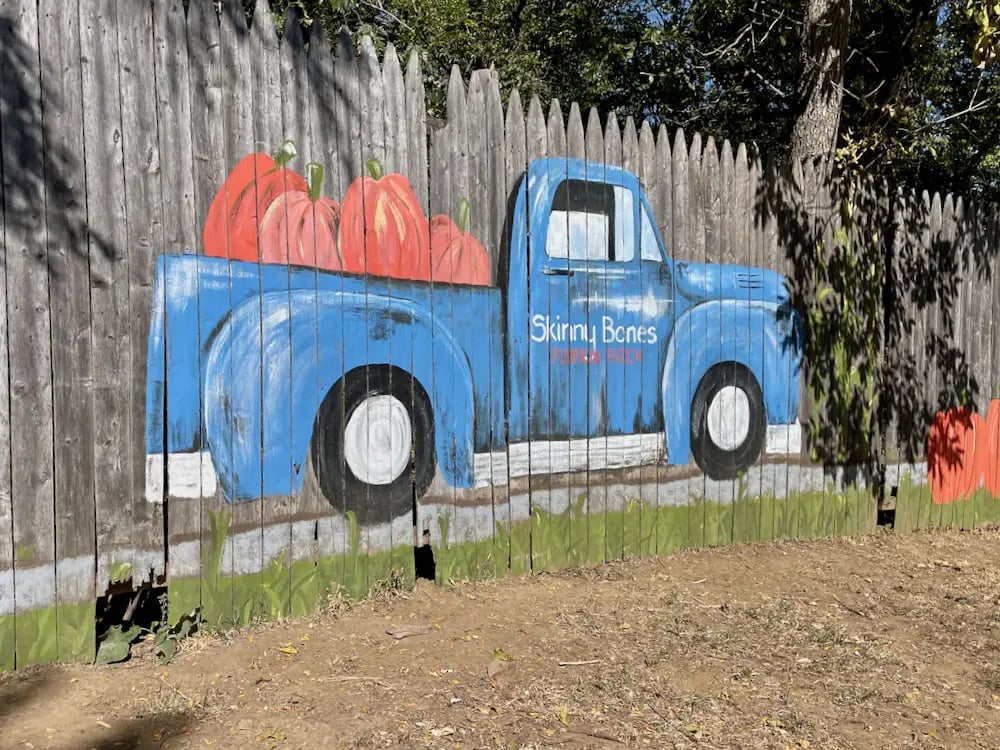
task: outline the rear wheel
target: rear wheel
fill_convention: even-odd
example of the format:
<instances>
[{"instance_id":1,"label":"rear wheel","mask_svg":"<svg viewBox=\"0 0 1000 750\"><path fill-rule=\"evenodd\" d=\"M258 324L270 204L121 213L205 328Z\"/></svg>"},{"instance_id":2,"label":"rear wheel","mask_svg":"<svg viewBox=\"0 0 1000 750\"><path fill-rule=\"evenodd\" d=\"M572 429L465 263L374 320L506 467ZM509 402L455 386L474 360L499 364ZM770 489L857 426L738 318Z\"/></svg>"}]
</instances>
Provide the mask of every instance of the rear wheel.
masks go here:
<instances>
[{"instance_id":1,"label":"rear wheel","mask_svg":"<svg viewBox=\"0 0 1000 750\"><path fill-rule=\"evenodd\" d=\"M711 368L700 381L691 405L691 445L696 463L705 474L714 480L731 480L751 466L759 457L766 438L766 414L760 385L747 367L736 363L722 363Z\"/></svg>"},{"instance_id":2,"label":"rear wheel","mask_svg":"<svg viewBox=\"0 0 1000 750\"><path fill-rule=\"evenodd\" d=\"M349 372L326 396L318 414L311 446L313 462L321 490L329 503L342 512L353 511L361 524L384 523L410 512L415 498L421 496L429 486L435 470L433 419L430 403L423 388L407 373L391 367L372 367Z\"/></svg>"}]
</instances>

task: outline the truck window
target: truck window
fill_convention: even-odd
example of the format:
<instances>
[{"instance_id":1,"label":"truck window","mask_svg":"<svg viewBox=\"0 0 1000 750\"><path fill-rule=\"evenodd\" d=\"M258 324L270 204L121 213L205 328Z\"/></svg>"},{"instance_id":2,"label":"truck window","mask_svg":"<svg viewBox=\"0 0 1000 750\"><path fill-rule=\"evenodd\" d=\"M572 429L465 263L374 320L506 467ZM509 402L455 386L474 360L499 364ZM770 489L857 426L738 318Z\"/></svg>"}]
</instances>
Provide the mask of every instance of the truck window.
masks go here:
<instances>
[{"instance_id":1,"label":"truck window","mask_svg":"<svg viewBox=\"0 0 1000 750\"><path fill-rule=\"evenodd\" d=\"M557 187L550 215L546 240L546 253L550 258L604 262L627 262L635 257L635 233L632 225L633 209L633 196L631 191L623 187L582 180L565 180Z\"/></svg>"},{"instance_id":2,"label":"truck window","mask_svg":"<svg viewBox=\"0 0 1000 750\"><path fill-rule=\"evenodd\" d=\"M663 257L657 239L652 220L647 209L643 206L641 217L641 232L640 236L641 260L663 262Z\"/></svg>"}]
</instances>

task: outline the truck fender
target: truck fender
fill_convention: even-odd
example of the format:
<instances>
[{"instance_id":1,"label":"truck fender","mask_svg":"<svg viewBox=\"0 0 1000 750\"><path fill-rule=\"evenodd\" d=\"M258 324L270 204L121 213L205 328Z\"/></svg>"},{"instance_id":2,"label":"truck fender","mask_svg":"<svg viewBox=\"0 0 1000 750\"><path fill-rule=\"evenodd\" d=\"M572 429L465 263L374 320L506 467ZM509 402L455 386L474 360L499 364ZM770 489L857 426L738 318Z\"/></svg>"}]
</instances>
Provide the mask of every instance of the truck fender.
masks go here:
<instances>
[{"instance_id":1,"label":"truck fender","mask_svg":"<svg viewBox=\"0 0 1000 750\"><path fill-rule=\"evenodd\" d=\"M348 372L358 367L388 365L411 374L428 394L435 419L435 449L440 470L450 486L473 487L473 385L469 364L448 330L431 319L430 313L404 300L372 294L301 290L263 294L238 306L218 332L204 361L204 424L206 440L219 481L228 500L249 500L268 495L294 494L301 488L305 464L319 407L329 390Z\"/></svg>"},{"instance_id":2,"label":"truck fender","mask_svg":"<svg viewBox=\"0 0 1000 750\"><path fill-rule=\"evenodd\" d=\"M714 300L691 307L677 319L666 354L661 386L667 455L669 464L689 464L691 457L690 434L690 412L693 396L703 376L714 365L727 362L739 363L750 370L761 386L768 424L786 424L794 421L798 411L798 378L801 365L802 323L799 314L788 305L770 302L739 300Z\"/></svg>"}]
</instances>

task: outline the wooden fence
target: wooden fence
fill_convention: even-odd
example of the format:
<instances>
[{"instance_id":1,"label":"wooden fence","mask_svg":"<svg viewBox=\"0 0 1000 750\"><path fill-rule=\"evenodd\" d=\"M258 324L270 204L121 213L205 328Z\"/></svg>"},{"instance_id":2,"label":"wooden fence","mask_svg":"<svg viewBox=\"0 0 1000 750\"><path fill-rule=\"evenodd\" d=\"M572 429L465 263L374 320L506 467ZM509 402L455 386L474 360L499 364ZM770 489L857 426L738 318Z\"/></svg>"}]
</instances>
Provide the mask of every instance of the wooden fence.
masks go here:
<instances>
[{"instance_id":1,"label":"wooden fence","mask_svg":"<svg viewBox=\"0 0 1000 750\"><path fill-rule=\"evenodd\" d=\"M214 626L307 611L338 587L357 597L398 570L413 578L415 545L431 544L438 579L491 576L731 542L857 533L872 528L883 486L896 498L898 526L973 525L1000 517L993 508L1000 409L986 409L1000 379L1000 341L996 341L998 215L949 196L907 196L831 183L811 164L788 174L731 144L568 107L511 96L504 109L495 73L451 74L445 126L428 128L419 55L400 56L311 28L307 39L293 13L277 34L266 0L258 0L249 25L238 2L163 0L0 0L3 283L0 289L0 668L94 656L96 599L115 586L168 585L172 618L193 612ZM259 257L234 263L238 190L263 181L273 167L255 161L239 184L229 174L249 154L275 152L288 138L300 155L290 168L324 164L322 193L336 200L340 232L360 225L367 276L286 264L295 246L320 251L321 216L313 203L294 216L289 195L279 234L285 265ZM697 368L717 343L750 350L768 406L767 425L754 423L753 387L721 374L729 417L749 398L747 431L764 441L737 479L706 477L687 450L711 463L709 398L700 433L689 427ZM352 430L350 360L367 350L366 393L386 396L388 433L371 434L390 448L370 454L394 465L393 440L405 442L406 474L359 482L356 450L330 469L320 410L336 394L330 423ZM798 425L817 413L817 440L851 444L858 424L871 436L876 474L851 475L856 457L812 459ZM778 329L794 340L779 282L759 269L784 273L805 326L806 376L797 377L793 354L762 349ZM430 252L428 276L386 279L373 268L381 247ZM657 232L625 222L571 224L599 194L641 223L646 198ZM204 226L221 190L226 244L221 254L205 246ZM947 465L926 482L930 424L947 434ZM538 336L574 335L578 324L585 344L538 351ZM251 208L251 246L263 253L265 204ZM828 372L848 383L846 396L832 400L816 389ZM362 180L372 160L407 186ZM953 450L977 430L994 453ZM566 231L539 234L559 200ZM696 297L721 313L682 317ZM549 242L561 242L567 255L540 266ZM488 292L475 262L480 242L488 260ZM986 417L937 416L963 403ZM275 407L268 399L293 401L304 388L310 406ZM305 363L330 359L335 373L313 374ZM586 257L573 256L573 231L584 231ZM347 246L323 246L345 271ZM384 512L371 510L408 493L415 499ZM799 408L782 424L770 403ZM560 175L591 188L556 188ZM440 280L437 247L453 275ZM597 235L611 257L591 257ZM617 277L602 264L631 263ZM447 347L465 349L445 368ZM693 397L672 410L675 390ZM587 336L607 325L611 341ZM312 448L295 454L302 433ZM859 213L843 214L845 195ZM420 399L436 407L421 418ZM348 211L353 188L363 199Z\"/></svg>"}]
</instances>

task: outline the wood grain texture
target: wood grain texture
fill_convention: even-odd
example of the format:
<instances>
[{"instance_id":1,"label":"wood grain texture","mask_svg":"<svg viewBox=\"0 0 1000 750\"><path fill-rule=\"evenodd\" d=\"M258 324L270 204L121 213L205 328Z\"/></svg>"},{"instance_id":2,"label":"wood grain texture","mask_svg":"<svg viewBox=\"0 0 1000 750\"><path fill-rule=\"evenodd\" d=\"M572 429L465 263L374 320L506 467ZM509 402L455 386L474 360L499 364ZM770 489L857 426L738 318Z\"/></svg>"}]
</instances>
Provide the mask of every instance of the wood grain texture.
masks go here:
<instances>
[{"instance_id":1,"label":"wood grain texture","mask_svg":"<svg viewBox=\"0 0 1000 750\"><path fill-rule=\"evenodd\" d=\"M131 420L130 397L121 379L131 368L129 291L123 138L119 65L118 14L115 0L100 0L90 12L81 14L81 47L88 52L81 56L83 103L83 126L88 218L91 231L88 244L90 282L89 299L94 368L94 440L91 459L95 465L96 579L95 595L103 594L109 583L111 564L131 565L135 574L132 538L135 499L130 478L137 461L144 468L145 445L143 440L141 456L136 456L130 438ZM137 496L144 502L144 491Z\"/></svg>"},{"instance_id":2,"label":"wood grain texture","mask_svg":"<svg viewBox=\"0 0 1000 750\"><path fill-rule=\"evenodd\" d=\"M154 4L153 30L158 140L161 154L160 169L161 202L164 216L170 218L163 223L163 252L179 253L197 251L201 246L201 221L205 215L198 210L195 191L195 181L199 166L195 158L195 145L192 139L192 107L194 102L202 106L204 93L190 90L191 75L185 13L182 0L169 0ZM147 319L150 300L148 294L130 301L136 316ZM151 282L154 266L146 260L146 265L135 270L145 283ZM145 348L141 347L143 360L133 359L133 368L146 371Z\"/></svg>"},{"instance_id":3,"label":"wood grain texture","mask_svg":"<svg viewBox=\"0 0 1000 750\"><path fill-rule=\"evenodd\" d=\"M52 400L47 241L45 206L46 187L39 61L39 21L35 5L5 0L0 3L0 15L9 21L0 25L0 43L12 62L0 68L0 92L17 121L4 121L5 135L2 146L7 286L7 315L10 379L11 465L18 467L11 480L13 544L15 556L15 612L33 608L33 600L41 600L42 607L55 601L55 571ZM57 659L56 643L41 653L31 650L34 644L18 640L15 645L16 666ZM17 590L18 571L37 566L42 566L36 591Z\"/></svg>"},{"instance_id":4,"label":"wood grain texture","mask_svg":"<svg viewBox=\"0 0 1000 750\"><path fill-rule=\"evenodd\" d=\"M325 168L322 194L341 201L349 185L348 176L344 174L345 167L339 153L339 142L343 129L337 117L338 102L335 87L334 60L331 50L331 42L323 25L318 21L313 24L305 61L300 57L296 64L307 66L307 72L310 120L311 150L303 155L303 163L310 161L321 163ZM276 96L278 113L281 112L281 93ZM275 65L279 73L278 79L280 87L280 65ZM293 92L282 91L285 96Z\"/></svg>"},{"instance_id":5,"label":"wood grain texture","mask_svg":"<svg viewBox=\"0 0 1000 750\"><path fill-rule=\"evenodd\" d=\"M527 167L533 160L548 155L548 148L545 116L538 96L533 96L529 101L525 125L525 162ZM529 479L529 515L534 514L536 508L548 512L549 504L547 496L541 492L536 492L536 488L542 488L538 479ZM549 365L548 359L541 360L528 354L526 381L529 385L534 382L535 372L547 372ZM528 411L529 426L539 424L548 419L548 415L538 413L538 409L529 400ZM547 569L547 565L532 546L531 551L531 571ZM544 248L537 248L529 238L528 248L529 264L536 253L544 253ZM533 198L530 186L526 190L526 205L530 205ZM529 443L532 439L534 430L529 429Z\"/></svg>"},{"instance_id":6,"label":"wood grain texture","mask_svg":"<svg viewBox=\"0 0 1000 750\"><path fill-rule=\"evenodd\" d=\"M275 20L268 0L256 0L250 27L249 56L253 95L251 101L254 150L272 152L283 142L281 100L282 96L281 79L280 49L275 27ZM319 39L324 39L320 26L317 22L316 34ZM322 160L326 163L326 154L322 153Z\"/></svg>"},{"instance_id":7,"label":"wood grain texture","mask_svg":"<svg viewBox=\"0 0 1000 750\"><path fill-rule=\"evenodd\" d=\"M200 93L191 101L190 124L193 163L194 211L198 230L196 247L203 253L201 229L211 202L224 183L229 170L226 154L226 141L223 118L224 83L218 17L210 0L192 0L188 7L186 33L189 56L188 74L190 91ZM216 512L211 498L170 500L168 496L167 530L168 546L172 548L183 540L194 537L200 541L192 551L191 566L200 564L201 583L197 601L183 601L180 596L171 595L171 618L183 617L191 608L202 606L203 616L212 621L221 616L232 619L232 604L213 601L213 593L209 584L217 579L216 572L210 570L212 558L201 553L212 544L209 512ZM216 323L199 313L199 338L203 329ZM165 448L167 453L175 452L168 432ZM168 387L166 398L166 413L171 411L171 395ZM167 315L167 338L171 336L170 319ZM203 357L200 351L197 357L199 374ZM150 364L166 368L169 362ZM169 495L170 479L167 475L166 487ZM164 272L171 273L169 261Z\"/></svg>"},{"instance_id":8,"label":"wood grain texture","mask_svg":"<svg viewBox=\"0 0 1000 750\"><path fill-rule=\"evenodd\" d=\"M429 175L426 100L419 54L417 50L412 50L409 56L405 73L405 115L408 126L406 130L408 141L407 151L409 160L408 171L411 184L418 199L426 214L428 210L428 185Z\"/></svg>"},{"instance_id":9,"label":"wood grain texture","mask_svg":"<svg viewBox=\"0 0 1000 750\"><path fill-rule=\"evenodd\" d=\"M585 508L588 514L588 548L585 552L585 559L592 563L604 562L610 557L607 540L608 536L607 512L608 506L608 488L604 483L591 479L592 465L607 458L607 448L599 448L592 450L588 447L588 489ZM588 112L584 138L584 151L586 160L599 164L606 163L604 148L604 134L599 114L595 108L591 108ZM599 279L587 277L587 289L589 294L599 294ZM588 424L597 421L596 415L592 414L593 404L586 404ZM594 324L588 309L588 325Z\"/></svg>"},{"instance_id":10,"label":"wood grain texture","mask_svg":"<svg viewBox=\"0 0 1000 750\"><path fill-rule=\"evenodd\" d=\"M94 437L92 341L86 332L90 324L90 294L88 278L86 178L83 154L83 113L80 50L79 15L43 2L39 8L39 46L47 51L41 69L42 108L45 120L43 144L46 161L47 187L45 197L47 242L52 394L52 428L54 496L54 536L56 559L56 605L91 602L94 589ZM57 615L58 655L60 659L88 658L93 654L73 652L73 636L64 630ZM50 171L57 172L57 181L47 178Z\"/></svg>"},{"instance_id":11,"label":"wood grain texture","mask_svg":"<svg viewBox=\"0 0 1000 750\"><path fill-rule=\"evenodd\" d=\"M0 671L11 671L15 668L16 622L14 581L15 549L13 541L13 507L11 489L11 465L10 461L11 443L10 398L0 398L0 603ZM4 215L4 203L0 200L0 242L5 250L0 263L0 392L9 394L11 385L8 353L7 278L8 248L14 246L13 235L9 246L6 231L7 220ZM0 29L0 50L12 50L10 35L13 27ZM0 100L6 101L9 88L4 86L4 78L0 72ZM0 131L8 127L5 112L0 111ZM0 198L4 192L4 185L0 183ZM18 218L11 216L11 224L16 224ZM4 157L0 151L0 161Z\"/></svg>"},{"instance_id":12,"label":"wood grain texture","mask_svg":"<svg viewBox=\"0 0 1000 750\"><path fill-rule=\"evenodd\" d=\"M383 115L386 139L386 171L407 174L409 166L408 149L409 151L408 123L406 116L405 86L400 62L394 45L390 42L384 49L382 67L382 84L384 95L384 110Z\"/></svg>"},{"instance_id":13,"label":"wood grain texture","mask_svg":"<svg viewBox=\"0 0 1000 750\"><path fill-rule=\"evenodd\" d=\"M659 183L657 191L657 200L653 207L654 214L663 239L667 256L672 259L676 259L676 249L673 234L673 188L672 159L669 134L665 126L661 126L658 131L656 139L656 165L655 170L659 177Z\"/></svg>"},{"instance_id":14,"label":"wood grain texture","mask_svg":"<svg viewBox=\"0 0 1000 750\"><path fill-rule=\"evenodd\" d=\"M490 257L490 283L496 283L492 271L499 261L498 246L491 241L492 222L490 193L495 190L490 178L490 150L496 146L489 138L489 122L488 97L493 81L489 70L477 70L472 73L469 84L467 100L467 138L469 174L468 199L470 204L467 231L482 242ZM482 505L477 508L475 522L477 539L481 541L492 537L495 526L494 489L491 489L491 502L489 506ZM473 577L479 578L495 575L499 563L490 555L476 561ZM494 377L501 377L501 373L491 372L487 373L485 386L492 391L494 387ZM460 294L468 294L463 289Z\"/></svg>"},{"instance_id":15,"label":"wood grain texture","mask_svg":"<svg viewBox=\"0 0 1000 750\"><path fill-rule=\"evenodd\" d=\"M526 184L523 178L526 170L527 148L527 134L525 118L520 94L515 88L509 96L505 118L504 182L506 195L510 196L510 202L505 204L505 212L510 210L516 200L526 200L527 194ZM528 546L516 545L512 539L510 551L510 572L516 576L531 571L530 542ZM508 371L508 379L511 388L527 389L529 381L526 361ZM527 330L512 330L508 332L506 347L528 347ZM512 524L525 519L514 516L514 504L510 502L508 493L508 498Z\"/></svg>"},{"instance_id":16,"label":"wood grain texture","mask_svg":"<svg viewBox=\"0 0 1000 750\"><path fill-rule=\"evenodd\" d=\"M487 157L486 171L487 197L489 208L487 216L488 228L486 241L491 249L491 257L496 259L490 274L492 284L499 285L499 267L504 249L504 230L508 201L504 114L497 72L491 69L484 85L486 99L485 130ZM502 576L510 570L512 554L510 536L511 507L508 490L495 488L492 495L493 508L494 550L493 575ZM489 326L491 349L504 352L503 332L499 326ZM503 434L490 430L490 451L507 452L507 444ZM495 485L509 484L508 468L509 456L506 465L492 470L492 479ZM495 405L490 412L491 424L506 424L503 405ZM491 373L491 384L497 386L501 393L507 385L502 373Z\"/></svg>"},{"instance_id":17,"label":"wood grain texture","mask_svg":"<svg viewBox=\"0 0 1000 750\"><path fill-rule=\"evenodd\" d=\"M657 159L655 138L648 121L644 120L640 128L638 139L638 169L637 176L644 191L652 213L650 218L655 227L658 222L658 205L661 200L662 180L670 174L665 175L660 171ZM640 556L650 556L655 554L657 535L659 499L657 485L649 482L657 469L646 462L638 471L640 485L638 495L640 506ZM638 370L645 383L657 380L659 363L645 357ZM657 325L652 312L641 307L639 314L640 326ZM643 392L640 388L640 402L647 405L656 402L657 394ZM645 249L640 230L640 257L645 258L653 248ZM653 444L659 447L663 441L651 438ZM641 284L638 289L643 292Z\"/></svg>"}]
</instances>

